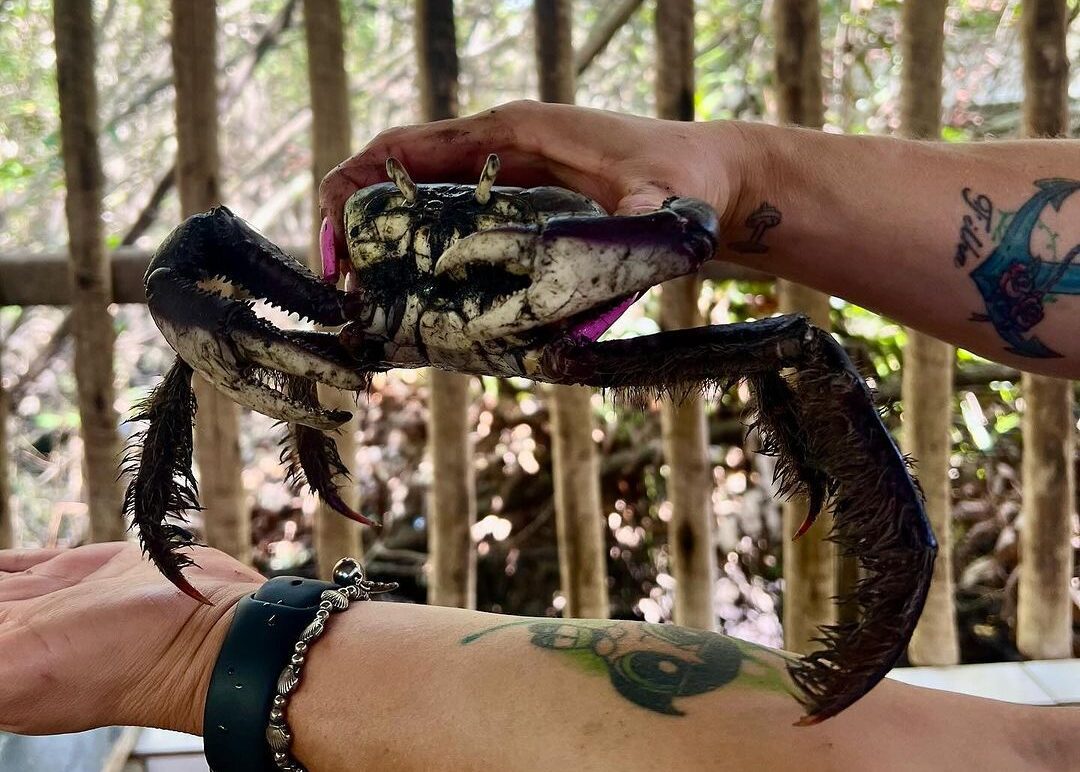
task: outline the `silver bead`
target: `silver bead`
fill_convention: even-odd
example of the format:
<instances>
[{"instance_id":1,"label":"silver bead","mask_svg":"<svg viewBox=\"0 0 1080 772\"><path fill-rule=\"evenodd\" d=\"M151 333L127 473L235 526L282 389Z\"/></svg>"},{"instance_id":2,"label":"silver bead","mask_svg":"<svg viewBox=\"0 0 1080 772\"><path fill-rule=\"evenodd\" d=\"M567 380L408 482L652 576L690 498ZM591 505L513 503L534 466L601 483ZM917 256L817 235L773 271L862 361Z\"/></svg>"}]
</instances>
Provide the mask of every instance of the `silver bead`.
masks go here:
<instances>
[{"instance_id":1,"label":"silver bead","mask_svg":"<svg viewBox=\"0 0 1080 772\"><path fill-rule=\"evenodd\" d=\"M302 640L295 643L294 650L298 653L306 653L309 647L307 642Z\"/></svg>"},{"instance_id":2,"label":"silver bead","mask_svg":"<svg viewBox=\"0 0 1080 772\"><path fill-rule=\"evenodd\" d=\"M294 670L299 677L299 671L305 660L305 655L300 653L295 653L290 658L290 662Z\"/></svg>"},{"instance_id":3,"label":"silver bead","mask_svg":"<svg viewBox=\"0 0 1080 772\"><path fill-rule=\"evenodd\" d=\"M324 622L330 617L330 612L324 609L319 608L315 615L315 621L320 622Z\"/></svg>"},{"instance_id":4,"label":"silver bead","mask_svg":"<svg viewBox=\"0 0 1080 772\"><path fill-rule=\"evenodd\" d=\"M355 584L364 580L365 574L363 567L358 561L352 558L346 557L338 561L333 570L333 581L340 586L344 587Z\"/></svg>"},{"instance_id":5,"label":"silver bead","mask_svg":"<svg viewBox=\"0 0 1080 772\"><path fill-rule=\"evenodd\" d=\"M274 696L273 703L274 708L284 708L287 701L285 696L278 694Z\"/></svg>"},{"instance_id":6,"label":"silver bead","mask_svg":"<svg viewBox=\"0 0 1080 772\"><path fill-rule=\"evenodd\" d=\"M270 721L273 723L281 723L284 717L284 714L282 710L278 708L273 708L270 713Z\"/></svg>"}]
</instances>

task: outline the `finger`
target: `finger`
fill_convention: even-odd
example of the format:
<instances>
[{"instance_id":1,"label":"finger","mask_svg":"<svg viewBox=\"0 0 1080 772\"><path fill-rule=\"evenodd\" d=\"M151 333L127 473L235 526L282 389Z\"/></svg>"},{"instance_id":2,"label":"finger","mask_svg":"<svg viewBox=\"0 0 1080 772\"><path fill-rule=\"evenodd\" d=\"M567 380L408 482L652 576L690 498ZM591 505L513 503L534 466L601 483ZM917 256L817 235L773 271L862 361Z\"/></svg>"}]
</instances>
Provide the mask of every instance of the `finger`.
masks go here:
<instances>
[{"instance_id":1,"label":"finger","mask_svg":"<svg viewBox=\"0 0 1080 772\"><path fill-rule=\"evenodd\" d=\"M342 230L344 203L355 190L386 180L385 161L390 156L397 158L417 182L475 182L490 152L498 154L502 163L499 184L521 186L559 184L572 188L595 199L609 210L617 200L602 178L602 163L593 146L577 141L575 127L583 120L593 125L620 120L604 112L566 106L524 102L515 102L477 115L394 129L382 133L363 150L334 169L324 178L320 190L320 206L333 225L338 250L345 248Z\"/></svg>"},{"instance_id":2,"label":"finger","mask_svg":"<svg viewBox=\"0 0 1080 772\"><path fill-rule=\"evenodd\" d=\"M16 549L0 550L0 573L14 573L24 571L36 565L52 558L65 551L63 548L51 548L47 549Z\"/></svg>"},{"instance_id":3,"label":"finger","mask_svg":"<svg viewBox=\"0 0 1080 772\"><path fill-rule=\"evenodd\" d=\"M671 193L656 186L649 186L636 189L624 196L619 202L614 213L618 215L639 215L654 211L661 207L664 201L671 197Z\"/></svg>"}]
</instances>

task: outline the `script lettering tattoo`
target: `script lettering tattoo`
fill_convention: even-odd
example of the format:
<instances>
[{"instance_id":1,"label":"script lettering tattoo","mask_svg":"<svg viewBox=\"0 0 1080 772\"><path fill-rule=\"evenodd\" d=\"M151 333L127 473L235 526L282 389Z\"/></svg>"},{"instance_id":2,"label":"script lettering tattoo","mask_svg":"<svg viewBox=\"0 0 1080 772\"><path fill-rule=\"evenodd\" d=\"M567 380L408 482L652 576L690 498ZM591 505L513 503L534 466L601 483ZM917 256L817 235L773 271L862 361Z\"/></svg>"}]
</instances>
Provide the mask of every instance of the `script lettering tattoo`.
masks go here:
<instances>
[{"instance_id":1,"label":"script lettering tattoo","mask_svg":"<svg viewBox=\"0 0 1080 772\"><path fill-rule=\"evenodd\" d=\"M466 646L493 632L525 627L534 646L561 653L589 673L607 677L620 696L637 705L663 715L680 716L685 714L675 704L675 699L703 694L734 683L792 695L781 669L765 659L779 654L721 635L669 625L593 620L524 620L500 625L465 637L460 642Z\"/></svg>"},{"instance_id":2,"label":"script lettering tattoo","mask_svg":"<svg viewBox=\"0 0 1080 772\"><path fill-rule=\"evenodd\" d=\"M1052 231L1040 246L1033 245L1032 235L1037 230L1048 231L1041 218L1048 207L1058 212L1066 200L1080 188L1080 181L1061 178L1036 180L1037 192L1010 215L1007 224L1000 223L991 236L994 249L970 274L984 300L985 312L972 315L973 321L990 322L1007 345L1006 350L1022 356L1045 358L1062 356L1042 342L1032 331L1044 318L1046 304L1054 302L1058 296L1080 295L1080 244L1073 246L1062 258L1058 257L1058 234ZM969 189L964 189L964 199L990 236L993 207L986 196L969 197ZM966 259L965 234L974 221L971 215L965 215L957 248L957 264L963 266Z\"/></svg>"},{"instance_id":3,"label":"script lettering tattoo","mask_svg":"<svg viewBox=\"0 0 1080 772\"><path fill-rule=\"evenodd\" d=\"M751 232L750 236L746 239L729 243L728 245L732 250L742 253L764 253L768 251L768 247L762 242L766 231L779 225L782 220L781 212L767 202L763 202L745 221L745 225Z\"/></svg>"},{"instance_id":4,"label":"script lettering tattoo","mask_svg":"<svg viewBox=\"0 0 1080 772\"><path fill-rule=\"evenodd\" d=\"M964 267L969 255L976 258L981 256L981 249L984 243L977 233L976 223L980 223L985 234L990 234L994 208L991 200L984 193L973 196L970 188L964 188L962 192L963 199L973 213L964 215L955 254L954 261L957 267Z\"/></svg>"}]
</instances>

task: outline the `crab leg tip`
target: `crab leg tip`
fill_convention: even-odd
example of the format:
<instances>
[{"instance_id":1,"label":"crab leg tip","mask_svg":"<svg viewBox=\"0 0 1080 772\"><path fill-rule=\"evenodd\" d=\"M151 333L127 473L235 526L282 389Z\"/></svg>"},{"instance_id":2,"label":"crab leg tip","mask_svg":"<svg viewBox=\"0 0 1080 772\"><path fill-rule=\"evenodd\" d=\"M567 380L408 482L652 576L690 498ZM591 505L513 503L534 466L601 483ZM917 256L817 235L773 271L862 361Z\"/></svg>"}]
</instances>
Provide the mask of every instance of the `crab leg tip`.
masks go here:
<instances>
[{"instance_id":1,"label":"crab leg tip","mask_svg":"<svg viewBox=\"0 0 1080 772\"><path fill-rule=\"evenodd\" d=\"M792 542L798 541L803 536L807 533L812 526L815 520L815 518L808 516L802 523L792 537Z\"/></svg>"},{"instance_id":2,"label":"crab leg tip","mask_svg":"<svg viewBox=\"0 0 1080 772\"><path fill-rule=\"evenodd\" d=\"M181 575L173 580L173 584L186 595L199 603L210 607L216 605L211 601L192 585Z\"/></svg>"}]
</instances>

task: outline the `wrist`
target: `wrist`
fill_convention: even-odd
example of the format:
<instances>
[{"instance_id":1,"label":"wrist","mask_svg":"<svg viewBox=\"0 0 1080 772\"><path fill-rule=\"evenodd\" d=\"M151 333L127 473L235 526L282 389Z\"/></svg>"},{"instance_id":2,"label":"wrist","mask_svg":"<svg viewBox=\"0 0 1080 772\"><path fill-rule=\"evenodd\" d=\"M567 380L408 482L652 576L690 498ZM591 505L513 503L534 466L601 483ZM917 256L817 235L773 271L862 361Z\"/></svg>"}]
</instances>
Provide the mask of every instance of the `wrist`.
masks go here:
<instances>
[{"instance_id":1,"label":"wrist","mask_svg":"<svg viewBox=\"0 0 1080 772\"><path fill-rule=\"evenodd\" d=\"M205 702L212 672L223 643L232 622L236 606L241 598L257 590L261 583L249 582L237 582L219 585L206 593L214 606L197 606L164 655L151 665L140 680L123 712L125 716L119 724L148 725L198 735L202 734Z\"/></svg>"},{"instance_id":2,"label":"wrist","mask_svg":"<svg viewBox=\"0 0 1080 772\"><path fill-rule=\"evenodd\" d=\"M761 125L738 121L717 121L703 125L711 135L708 166L719 171L710 196L710 201L720 216L721 230L725 242L738 236L746 218L760 203L762 193L757 190L763 176L763 169L768 155L765 146L767 139L760 130Z\"/></svg>"}]
</instances>

